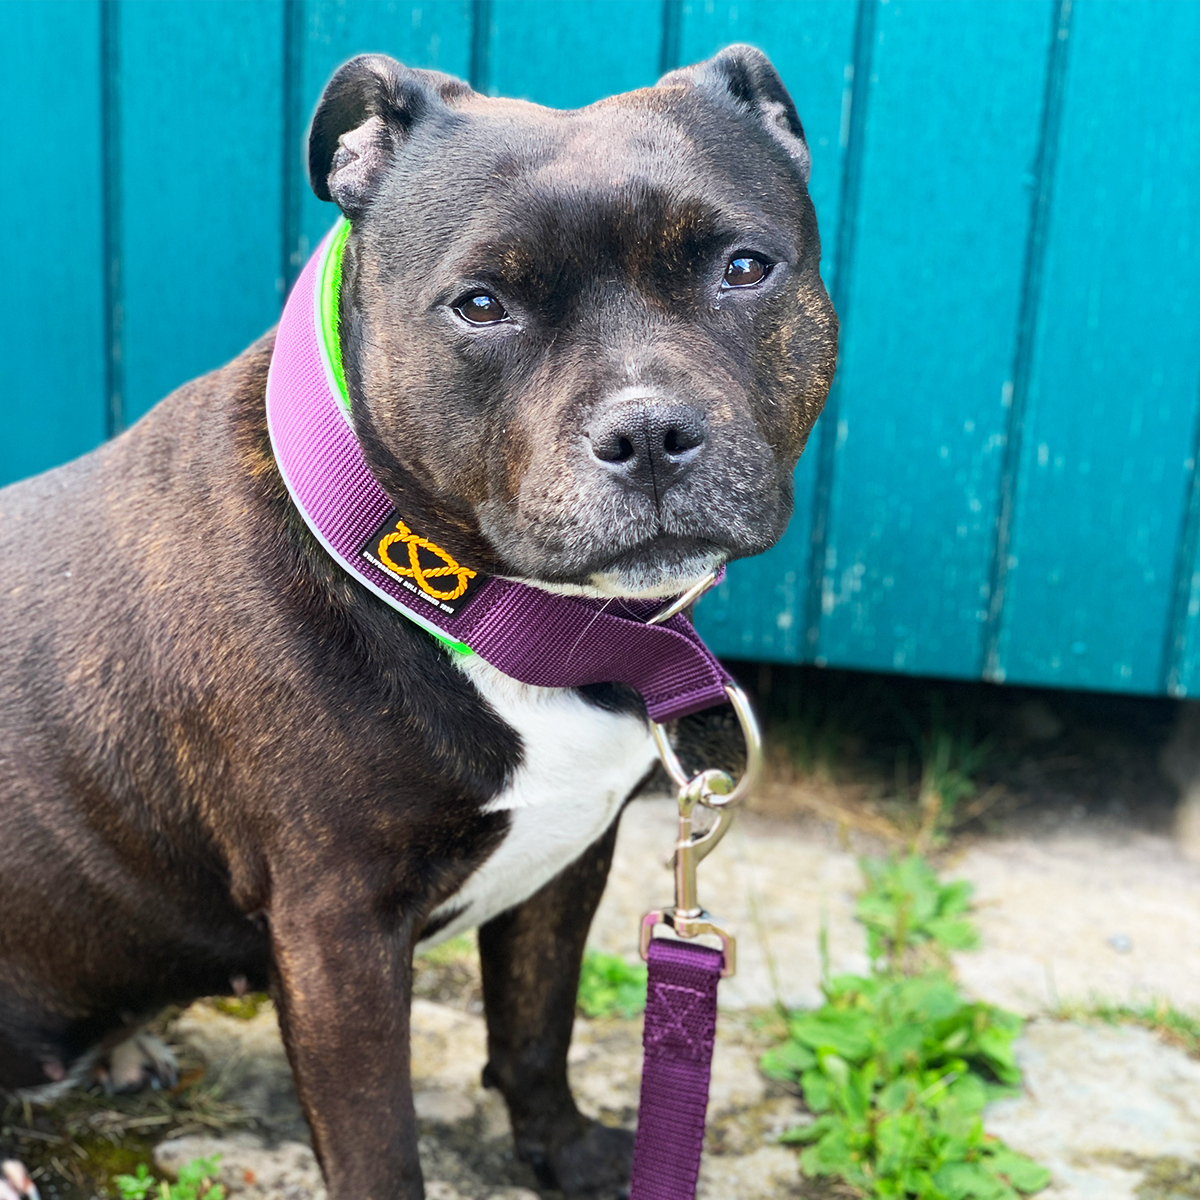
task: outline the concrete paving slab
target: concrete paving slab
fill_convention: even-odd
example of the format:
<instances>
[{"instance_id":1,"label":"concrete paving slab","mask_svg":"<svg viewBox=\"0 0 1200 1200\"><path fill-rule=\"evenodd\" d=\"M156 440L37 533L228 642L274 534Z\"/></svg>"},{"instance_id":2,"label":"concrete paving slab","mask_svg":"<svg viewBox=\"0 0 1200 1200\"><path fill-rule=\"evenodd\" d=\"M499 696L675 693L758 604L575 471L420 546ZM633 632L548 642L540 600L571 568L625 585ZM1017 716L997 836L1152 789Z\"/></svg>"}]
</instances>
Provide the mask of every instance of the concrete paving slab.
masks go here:
<instances>
[{"instance_id":1,"label":"concrete paving slab","mask_svg":"<svg viewBox=\"0 0 1200 1200\"><path fill-rule=\"evenodd\" d=\"M983 939L980 952L957 956L956 965L964 987L975 995L1027 1015L1058 1006L1059 1001L1101 1000L1132 1004L1163 998L1185 1009L1200 1008L1200 864L1185 858L1173 838L1134 831L1099 833L1084 828L1059 831L1039 841L1026 838L989 839L973 846L945 868L947 876L968 878L975 885L976 921Z\"/></svg>"},{"instance_id":2,"label":"concrete paving slab","mask_svg":"<svg viewBox=\"0 0 1200 1200\"><path fill-rule=\"evenodd\" d=\"M1030 1022L1016 1050L1025 1075L1024 1096L992 1105L985 1127L1050 1169L1053 1183L1042 1195L1046 1200L1151 1200L1156 1194L1146 1181L1153 1178L1155 1165L1169 1159L1200 1164L1200 1063L1141 1029L1044 1020Z\"/></svg>"}]
</instances>

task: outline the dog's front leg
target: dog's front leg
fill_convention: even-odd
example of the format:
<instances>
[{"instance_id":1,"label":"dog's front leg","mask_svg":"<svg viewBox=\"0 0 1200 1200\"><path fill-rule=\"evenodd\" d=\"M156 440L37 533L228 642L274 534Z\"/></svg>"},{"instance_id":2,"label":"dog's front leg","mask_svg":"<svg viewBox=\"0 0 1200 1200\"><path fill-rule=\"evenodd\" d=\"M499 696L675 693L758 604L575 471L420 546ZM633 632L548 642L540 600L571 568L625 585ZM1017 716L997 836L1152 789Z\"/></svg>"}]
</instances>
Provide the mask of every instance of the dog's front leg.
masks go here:
<instances>
[{"instance_id":1,"label":"dog's front leg","mask_svg":"<svg viewBox=\"0 0 1200 1200\"><path fill-rule=\"evenodd\" d=\"M567 1080L567 1058L575 1012L581 963L588 930L602 894L612 859L617 823L583 855L528 900L480 927L479 940L488 1035L488 1059L484 1081L501 1089L510 1111L518 1157L532 1165L544 1186L557 1187L569 1197L612 1195L628 1183L632 1154L632 1135L586 1118L575 1105Z\"/></svg>"},{"instance_id":2,"label":"dog's front leg","mask_svg":"<svg viewBox=\"0 0 1200 1200\"><path fill-rule=\"evenodd\" d=\"M324 907L328 892L319 901L312 896L272 904L271 924L275 974L273 990L285 1044L331 1200L421 1200L423 1193L410 1074L410 1013L412 962L412 926L403 914L387 913L364 897L361 903L349 903L341 896L333 909Z\"/></svg>"}]
</instances>

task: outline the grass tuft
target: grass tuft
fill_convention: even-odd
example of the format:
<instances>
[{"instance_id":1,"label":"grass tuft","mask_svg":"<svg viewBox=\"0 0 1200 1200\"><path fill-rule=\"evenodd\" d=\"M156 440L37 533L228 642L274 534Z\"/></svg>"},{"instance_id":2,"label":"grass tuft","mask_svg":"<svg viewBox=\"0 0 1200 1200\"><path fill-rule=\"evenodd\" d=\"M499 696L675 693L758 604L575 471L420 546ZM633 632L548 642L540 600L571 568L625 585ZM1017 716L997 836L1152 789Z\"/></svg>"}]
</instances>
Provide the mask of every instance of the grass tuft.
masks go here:
<instances>
[{"instance_id":1,"label":"grass tuft","mask_svg":"<svg viewBox=\"0 0 1200 1200\"><path fill-rule=\"evenodd\" d=\"M209 998L207 1002L210 1006L227 1016L240 1020L248 1021L253 1019L271 1004L270 997L265 993L250 993L240 996L222 996Z\"/></svg>"},{"instance_id":2,"label":"grass tuft","mask_svg":"<svg viewBox=\"0 0 1200 1200\"><path fill-rule=\"evenodd\" d=\"M1200 1059L1200 1018L1181 1011L1165 999L1158 999L1142 1004L1124 1004L1094 999L1088 1002L1072 1001L1061 1001L1049 1015L1056 1019L1078 1021L1100 1021L1111 1024L1133 1024L1147 1029L1158 1035L1164 1042L1184 1050L1189 1056Z\"/></svg>"}]
</instances>

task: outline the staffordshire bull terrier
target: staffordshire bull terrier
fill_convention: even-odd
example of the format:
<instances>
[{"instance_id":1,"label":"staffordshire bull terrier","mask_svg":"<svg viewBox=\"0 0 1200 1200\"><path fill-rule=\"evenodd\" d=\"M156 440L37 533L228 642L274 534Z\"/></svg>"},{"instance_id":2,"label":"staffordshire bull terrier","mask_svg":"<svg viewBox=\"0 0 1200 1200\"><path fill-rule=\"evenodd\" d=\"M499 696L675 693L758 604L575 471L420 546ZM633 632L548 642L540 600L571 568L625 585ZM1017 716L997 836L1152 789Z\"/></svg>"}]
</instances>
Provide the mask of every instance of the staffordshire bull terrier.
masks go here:
<instances>
[{"instance_id":1,"label":"staffordshire bull terrier","mask_svg":"<svg viewBox=\"0 0 1200 1200\"><path fill-rule=\"evenodd\" d=\"M505 1096L519 1156L568 1197L614 1194L628 1179L631 1138L581 1115L568 1089L566 1063L584 938L606 880L619 810L656 761L643 701L629 687L535 688L506 677L479 657L455 653L344 572L297 513L271 451L263 400L275 334L267 334L226 367L180 388L128 431L80 460L0 492L0 1087L15 1092L79 1078L163 1006L246 988L270 990L331 1200L414 1200L423 1195L408 1059L412 953L462 929L478 927L489 1043L485 1079ZM460 81L373 55L350 60L330 80L313 118L308 151L312 188L346 217L336 325L353 430L372 473L411 529L455 563L552 591L607 598L676 596L720 564L768 549L784 530L792 508L793 470L831 384L838 324L818 273L820 250L802 122L776 72L759 51L738 45L647 88L568 112L479 95ZM28 1178L11 1165L4 1186L28 1194Z\"/></svg>"}]
</instances>

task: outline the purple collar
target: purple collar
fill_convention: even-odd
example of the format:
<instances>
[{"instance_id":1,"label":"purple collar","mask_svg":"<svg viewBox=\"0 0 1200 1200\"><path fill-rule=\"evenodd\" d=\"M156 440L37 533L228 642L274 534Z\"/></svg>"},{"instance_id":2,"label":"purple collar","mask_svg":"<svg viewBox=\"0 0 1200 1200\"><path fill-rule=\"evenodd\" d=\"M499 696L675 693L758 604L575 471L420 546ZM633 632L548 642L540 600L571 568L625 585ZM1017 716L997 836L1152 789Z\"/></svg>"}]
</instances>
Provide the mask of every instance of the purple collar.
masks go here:
<instances>
[{"instance_id":1,"label":"purple collar","mask_svg":"<svg viewBox=\"0 0 1200 1200\"><path fill-rule=\"evenodd\" d=\"M321 243L296 282L278 326L266 389L268 427L274 456L294 504L322 546L347 572L391 606L460 653L476 653L501 672L527 684L558 688L618 682L633 686L644 699L651 719L661 723L725 702L728 675L681 613L656 626L645 623L662 602L600 600L555 594L527 584L481 574L411 530L369 470L338 392L337 365L330 362L322 313L322 289L334 247L339 253L345 240L338 227Z\"/></svg>"}]
</instances>

